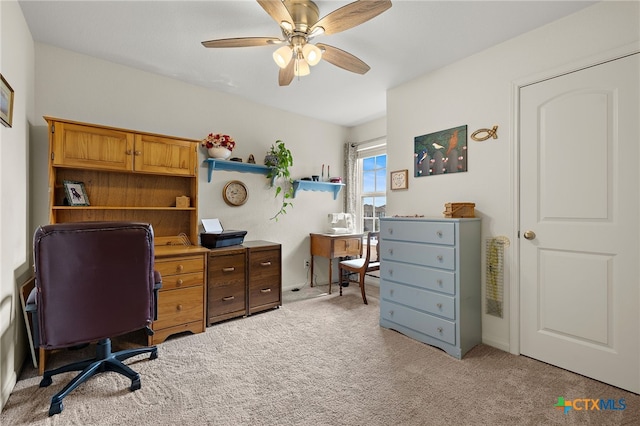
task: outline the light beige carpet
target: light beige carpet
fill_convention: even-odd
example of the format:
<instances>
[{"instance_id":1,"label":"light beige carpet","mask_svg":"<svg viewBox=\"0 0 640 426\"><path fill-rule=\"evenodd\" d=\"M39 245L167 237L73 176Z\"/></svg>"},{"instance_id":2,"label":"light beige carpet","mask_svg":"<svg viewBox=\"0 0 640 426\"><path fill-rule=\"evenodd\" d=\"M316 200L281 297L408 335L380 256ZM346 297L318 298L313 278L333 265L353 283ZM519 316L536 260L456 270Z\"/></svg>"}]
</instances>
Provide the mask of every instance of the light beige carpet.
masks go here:
<instances>
[{"instance_id":1,"label":"light beige carpet","mask_svg":"<svg viewBox=\"0 0 640 426\"><path fill-rule=\"evenodd\" d=\"M376 287L368 292L369 306L363 304L357 286L350 286L343 296L322 294L322 289L303 289L309 298L284 304L278 309L209 327L205 333L174 338L160 345L158 359L137 358L129 364L142 376L142 389L132 392L128 391L129 381L114 373L104 373L85 383L65 398L63 412L51 418L47 415L50 398L73 377L72 372L56 377L49 388L39 388L39 378L28 364L0 416L2 425L311 425L540 425L591 424L595 425L640 424L640 396L598 382L525 357L514 356L485 345L476 346L463 360L457 360L439 350L378 326L379 302ZM572 411L566 414L553 407L559 396L569 400L585 398L625 401L626 410ZM64 351L51 364L65 362L80 352Z\"/></svg>"}]
</instances>

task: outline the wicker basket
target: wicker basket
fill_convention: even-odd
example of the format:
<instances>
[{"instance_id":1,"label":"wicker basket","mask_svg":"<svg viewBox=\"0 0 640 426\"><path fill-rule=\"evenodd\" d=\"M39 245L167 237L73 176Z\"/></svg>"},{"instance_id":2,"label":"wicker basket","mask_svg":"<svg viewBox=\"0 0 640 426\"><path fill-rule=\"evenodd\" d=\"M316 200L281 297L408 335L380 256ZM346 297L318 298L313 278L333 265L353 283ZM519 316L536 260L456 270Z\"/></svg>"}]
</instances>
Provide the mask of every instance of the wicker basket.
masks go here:
<instances>
[{"instance_id":1,"label":"wicker basket","mask_svg":"<svg viewBox=\"0 0 640 426\"><path fill-rule=\"evenodd\" d=\"M475 207L475 203L467 203L446 203L445 206L444 217L449 218L475 218L475 213L474 209Z\"/></svg>"}]
</instances>

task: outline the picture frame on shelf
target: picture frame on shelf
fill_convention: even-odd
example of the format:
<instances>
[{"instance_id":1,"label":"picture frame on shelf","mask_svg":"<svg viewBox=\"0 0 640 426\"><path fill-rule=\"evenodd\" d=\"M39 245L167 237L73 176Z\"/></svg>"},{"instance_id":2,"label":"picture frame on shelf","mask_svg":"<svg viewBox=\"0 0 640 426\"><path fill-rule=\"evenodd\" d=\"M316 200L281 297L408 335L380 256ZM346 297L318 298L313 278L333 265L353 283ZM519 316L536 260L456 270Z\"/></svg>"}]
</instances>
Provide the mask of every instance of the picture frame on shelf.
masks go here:
<instances>
[{"instance_id":1,"label":"picture frame on shelf","mask_svg":"<svg viewBox=\"0 0 640 426\"><path fill-rule=\"evenodd\" d=\"M83 182L64 180L63 183L65 191L67 204L71 206L89 206L90 204L88 196Z\"/></svg>"},{"instance_id":2,"label":"picture frame on shelf","mask_svg":"<svg viewBox=\"0 0 640 426\"><path fill-rule=\"evenodd\" d=\"M390 190L404 190L408 189L408 169L399 170L390 172Z\"/></svg>"},{"instance_id":3,"label":"picture frame on shelf","mask_svg":"<svg viewBox=\"0 0 640 426\"><path fill-rule=\"evenodd\" d=\"M4 126L8 127L12 127L13 110L14 96L14 92L13 90L2 74L0 74L0 120Z\"/></svg>"}]
</instances>

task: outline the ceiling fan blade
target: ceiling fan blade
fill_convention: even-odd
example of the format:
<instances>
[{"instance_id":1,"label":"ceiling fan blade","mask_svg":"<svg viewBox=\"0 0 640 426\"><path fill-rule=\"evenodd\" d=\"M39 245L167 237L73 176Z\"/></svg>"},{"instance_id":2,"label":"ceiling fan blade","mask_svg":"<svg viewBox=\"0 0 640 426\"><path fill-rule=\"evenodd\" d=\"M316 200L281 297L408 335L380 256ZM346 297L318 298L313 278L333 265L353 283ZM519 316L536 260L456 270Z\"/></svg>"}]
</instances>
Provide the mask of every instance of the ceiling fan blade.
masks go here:
<instances>
[{"instance_id":1,"label":"ceiling fan blade","mask_svg":"<svg viewBox=\"0 0 640 426\"><path fill-rule=\"evenodd\" d=\"M316 46L324 51L321 58L334 65L349 71L360 74L364 74L370 70L370 67L363 61L351 54L338 48L328 45L317 42Z\"/></svg>"},{"instance_id":2,"label":"ceiling fan blade","mask_svg":"<svg viewBox=\"0 0 640 426\"><path fill-rule=\"evenodd\" d=\"M283 21L288 22L293 26L294 22L289 11L281 0L257 0L262 7L277 23L280 27Z\"/></svg>"},{"instance_id":3,"label":"ceiling fan blade","mask_svg":"<svg viewBox=\"0 0 640 426\"><path fill-rule=\"evenodd\" d=\"M281 68L279 72L279 85L282 86L287 86L290 84L294 77L294 67L295 61L291 60L287 66L283 69Z\"/></svg>"},{"instance_id":4,"label":"ceiling fan blade","mask_svg":"<svg viewBox=\"0 0 640 426\"><path fill-rule=\"evenodd\" d=\"M311 28L311 33L317 27L324 27L324 34L331 35L346 30L361 24L375 17L390 8L392 4L390 0L359 0L346 5L330 13L322 18Z\"/></svg>"},{"instance_id":5,"label":"ceiling fan blade","mask_svg":"<svg viewBox=\"0 0 640 426\"><path fill-rule=\"evenodd\" d=\"M203 46L209 48L227 48L244 47L263 46L282 43L282 40L272 37L246 37L242 38L234 38L211 40L202 42Z\"/></svg>"}]
</instances>

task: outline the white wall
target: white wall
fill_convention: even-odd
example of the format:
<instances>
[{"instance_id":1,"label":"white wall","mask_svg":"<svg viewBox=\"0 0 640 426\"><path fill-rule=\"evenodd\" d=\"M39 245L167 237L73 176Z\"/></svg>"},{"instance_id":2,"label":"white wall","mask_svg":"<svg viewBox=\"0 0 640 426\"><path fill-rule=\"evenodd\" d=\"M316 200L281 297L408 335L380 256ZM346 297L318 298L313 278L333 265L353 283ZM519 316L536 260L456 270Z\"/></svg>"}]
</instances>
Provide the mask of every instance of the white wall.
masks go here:
<instances>
[{"instance_id":1,"label":"white wall","mask_svg":"<svg viewBox=\"0 0 640 426\"><path fill-rule=\"evenodd\" d=\"M233 154L246 160L251 153L261 165L268 148L278 139L282 139L294 155L293 178L299 178L319 174L322 164L331 165L332 170L342 170L342 147L346 139L346 128L252 103L236 96L224 94L36 42L36 114L196 139L201 139L210 132L221 132L231 135L238 142ZM214 173L211 182L207 182L206 156L203 148L200 153L199 188L199 218L219 218L225 228L247 230L246 240L267 240L281 243L283 258L283 286L285 290L304 284L308 280L303 260L309 257L309 233L325 230L327 213L341 210L342 199L335 200L328 192L300 192L283 218L276 222L270 219L279 209L279 203L263 175L219 171ZM223 185L233 178L247 183L250 195L247 203L240 207L228 207L221 196ZM40 120L42 128L35 131L43 150L35 152L33 163L46 164L46 137L45 120ZM36 207L36 224L48 221L46 199L45 193ZM42 188L47 186L47 173L44 167L34 171L32 186ZM318 282L326 282L325 268L318 267Z\"/></svg>"},{"instance_id":2,"label":"white wall","mask_svg":"<svg viewBox=\"0 0 640 426\"><path fill-rule=\"evenodd\" d=\"M408 190L387 193L388 209L386 214L441 216L446 202L467 201L475 202L477 215L483 218L483 239L498 236L507 236L512 243L506 252L505 291L505 315L503 319L483 314L483 342L507 350L517 351L517 342L510 340L510 304L517 301L510 301L510 273L516 249L517 224L514 218L516 203L515 151L513 89L516 82L533 76L567 69L577 62L588 63L590 57L639 41L639 2L602 2L568 17L528 33L388 91L387 116L388 166L390 170L408 169L413 177L413 137L466 124L469 134L478 129L498 125L499 139L478 142L468 139L468 173L412 178Z\"/></svg>"},{"instance_id":3,"label":"white wall","mask_svg":"<svg viewBox=\"0 0 640 426\"><path fill-rule=\"evenodd\" d=\"M0 407L4 406L15 383L25 357L27 344L18 289L29 273L31 247L28 226L29 211L28 158L29 125L33 115L33 83L34 49L32 39L18 3L14 1L0 1L0 71L14 91L14 101L13 124L11 129L0 125L0 338Z\"/></svg>"}]
</instances>

